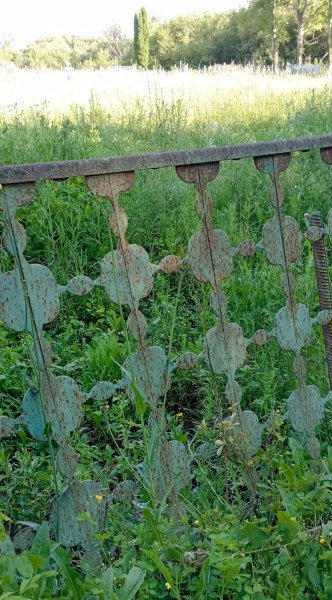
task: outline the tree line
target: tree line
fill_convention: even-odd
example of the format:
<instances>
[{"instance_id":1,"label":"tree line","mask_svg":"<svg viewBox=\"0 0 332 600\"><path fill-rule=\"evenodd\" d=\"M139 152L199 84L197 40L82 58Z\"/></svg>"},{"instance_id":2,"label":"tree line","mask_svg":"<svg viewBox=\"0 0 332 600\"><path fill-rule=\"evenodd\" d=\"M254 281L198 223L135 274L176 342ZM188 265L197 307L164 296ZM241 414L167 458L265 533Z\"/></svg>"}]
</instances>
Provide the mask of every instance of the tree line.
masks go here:
<instances>
[{"instance_id":1,"label":"tree line","mask_svg":"<svg viewBox=\"0 0 332 600\"><path fill-rule=\"evenodd\" d=\"M17 66L25 68L47 67L59 69L69 67L76 69L106 68L113 65L136 65L141 69L161 67L165 69L184 63L193 68L223 63L249 64L271 66L275 71L289 63L296 64L320 62L332 63L332 0L251 0L248 7L223 13L180 16L163 23L154 18L149 18L143 7L134 18L133 39L126 38L118 26L112 25L101 38L85 38L76 36L49 37L35 41L20 51L15 51L8 40L4 40L0 46L0 62L14 62Z\"/></svg>"}]
</instances>

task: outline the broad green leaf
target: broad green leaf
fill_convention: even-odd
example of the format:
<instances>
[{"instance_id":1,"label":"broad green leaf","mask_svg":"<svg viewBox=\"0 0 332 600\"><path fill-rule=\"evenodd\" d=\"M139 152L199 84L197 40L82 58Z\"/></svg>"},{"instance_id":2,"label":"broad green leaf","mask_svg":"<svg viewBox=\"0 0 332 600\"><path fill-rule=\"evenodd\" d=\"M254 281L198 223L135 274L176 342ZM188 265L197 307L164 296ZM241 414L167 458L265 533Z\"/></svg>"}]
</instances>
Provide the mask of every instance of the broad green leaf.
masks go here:
<instances>
[{"instance_id":1,"label":"broad green leaf","mask_svg":"<svg viewBox=\"0 0 332 600\"><path fill-rule=\"evenodd\" d=\"M135 598L136 594L142 585L145 578L146 572L141 570L138 566L133 566L129 572L127 576L123 588L119 594L120 600L131 600Z\"/></svg>"},{"instance_id":2,"label":"broad green leaf","mask_svg":"<svg viewBox=\"0 0 332 600\"><path fill-rule=\"evenodd\" d=\"M44 567L45 563L45 559L40 555L34 555L29 553L29 559L34 569L40 569Z\"/></svg>"},{"instance_id":3,"label":"broad green leaf","mask_svg":"<svg viewBox=\"0 0 332 600\"><path fill-rule=\"evenodd\" d=\"M168 548L162 552L162 559L168 561L175 561L180 562L182 558L182 553L181 555L180 551L175 548Z\"/></svg>"},{"instance_id":4,"label":"broad green leaf","mask_svg":"<svg viewBox=\"0 0 332 600\"><path fill-rule=\"evenodd\" d=\"M145 520L148 524L151 532L153 535L154 540L159 542L160 544L162 541L162 535L159 529L159 524L157 520L154 517L150 510L146 508L144 508L142 512L143 516Z\"/></svg>"},{"instance_id":5,"label":"broad green leaf","mask_svg":"<svg viewBox=\"0 0 332 600\"><path fill-rule=\"evenodd\" d=\"M15 564L16 568L20 575L26 579L30 579L33 575L34 571L33 567L28 557L22 554L15 557Z\"/></svg>"},{"instance_id":6,"label":"broad green leaf","mask_svg":"<svg viewBox=\"0 0 332 600\"><path fill-rule=\"evenodd\" d=\"M285 542L290 542L294 540L297 536L299 532L300 528L299 523L295 519L295 517L292 517L289 513L281 511L277 513L278 522L278 526L284 535Z\"/></svg>"},{"instance_id":7,"label":"broad green leaf","mask_svg":"<svg viewBox=\"0 0 332 600\"><path fill-rule=\"evenodd\" d=\"M134 381L131 382L132 389L134 396L136 410L136 414L141 418L144 414L147 408L142 395L138 389Z\"/></svg>"},{"instance_id":8,"label":"broad green leaf","mask_svg":"<svg viewBox=\"0 0 332 600\"><path fill-rule=\"evenodd\" d=\"M319 589L321 582L321 578L317 567L318 561L316 557L314 556L309 556L305 563L305 569L308 575L308 577L315 591L319 591Z\"/></svg>"},{"instance_id":9,"label":"broad green leaf","mask_svg":"<svg viewBox=\"0 0 332 600\"><path fill-rule=\"evenodd\" d=\"M257 524L253 523L248 523L240 530L241 537L249 541L250 545L250 549L254 550L262 548L267 540L267 535Z\"/></svg>"},{"instance_id":10,"label":"broad green leaf","mask_svg":"<svg viewBox=\"0 0 332 600\"><path fill-rule=\"evenodd\" d=\"M109 567L103 574L102 578L103 584L103 589L104 599L107 600L111 600L113 596L113 584L114 572L112 567Z\"/></svg>"},{"instance_id":11,"label":"broad green leaf","mask_svg":"<svg viewBox=\"0 0 332 600\"><path fill-rule=\"evenodd\" d=\"M79 574L70 567L68 563L68 556L65 550L59 546L56 546L52 551L52 557L56 563L58 567L61 574L65 580L73 595L74 600L79 600L79 591L76 582L79 578Z\"/></svg>"},{"instance_id":12,"label":"broad green leaf","mask_svg":"<svg viewBox=\"0 0 332 600\"><path fill-rule=\"evenodd\" d=\"M159 557L153 550L143 550L144 554L154 562L157 567L164 577L167 583L169 583L173 588L174 586L172 576L168 568L167 567Z\"/></svg>"},{"instance_id":13,"label":"broad green leaf","mask_svg":"<svg viewBox=\"0 0 332 600\"><path fill-rule=\"evenodd\" d=\"M21 583L20 592L23 594L30 592L33 596L38 588L38 598L43 598L42 593L46 586L47 578L53 578L57 575L57 571L45 571L41 573L34 576L29 580L25 580Z\"/></svg>"},{"instance_id":14,"label":"broad green leaf","mask_svg":"<svg viewBox=\"0 0 332 600\"><path fill-rule=\"evenodd\" d=\"M34 539L31 549L31 554L40 555L47 560L50 556L50 545L49 528L47 523L43 522L39 528Z\"/></svg>"}]
</instances>

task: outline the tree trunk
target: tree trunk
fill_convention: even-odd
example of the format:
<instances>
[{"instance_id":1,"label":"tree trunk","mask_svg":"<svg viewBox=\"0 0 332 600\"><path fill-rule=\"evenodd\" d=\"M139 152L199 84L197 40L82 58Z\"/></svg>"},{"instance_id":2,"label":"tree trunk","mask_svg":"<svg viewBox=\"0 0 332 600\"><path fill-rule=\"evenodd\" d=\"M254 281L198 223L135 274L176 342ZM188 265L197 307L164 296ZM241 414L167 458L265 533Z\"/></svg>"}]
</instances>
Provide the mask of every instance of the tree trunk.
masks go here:
<instances>
[{"instance_id":1,"label":"tree trunk","mask_svg":"<svg viewBox=\"0 0 332 600\"><path fill-rule=\"evenodd\" d=\"M273 0L272 11L272 51L273 69L273 73L278 73L279 69L279 46L278 39L277 16L277 0Z\"/></svg>"},{"instance_id":2,"label":"tree trunk","mask_svg":"<svg viewBox=\"0 0 332 600\"><path fill-rule=\"evenodd\" d=\"M298 26L297 31L297 64L302 66L303 60L304 41L305 27L305 20L307 9L309 4L309 0L297 0L297 10L296 8Z\"/></svg>"}]
</instances>

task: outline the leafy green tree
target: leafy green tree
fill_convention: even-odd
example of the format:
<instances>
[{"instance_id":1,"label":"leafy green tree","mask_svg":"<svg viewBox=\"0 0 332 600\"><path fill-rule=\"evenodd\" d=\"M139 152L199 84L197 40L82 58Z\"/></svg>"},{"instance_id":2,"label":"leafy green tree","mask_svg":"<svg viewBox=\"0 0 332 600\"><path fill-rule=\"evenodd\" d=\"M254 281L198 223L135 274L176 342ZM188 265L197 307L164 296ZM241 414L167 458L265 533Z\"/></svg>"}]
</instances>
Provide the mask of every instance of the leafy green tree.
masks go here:
<instances>
[{"instance_id":1,"label":"leafy green tree","mask_svg":"<svg viewBox=\"0 0 332 600\"><path fill-rule=\"evenodd\" d=\"M149 37L148 20L146 11L143 7L140 9L136 22L136 14L134 21L134 44L135 56L136 62L139 68L143 69L147 69L149 61Z\"/></svg>"},{"instance_id":2,"label":"leafy green tree","mask_svg":"<svg viewBox=\"0 0 332 600\"><path fill-rule=\"evenodd\" d=\"M271 62L274 72L278 72L280 59L284 57L283 49L290 36L290 23L294 21L293 16L289 11L289 0L253 0L247 12L247 22L251 25L250 38L261 37L261 56L264 63Z\"/></svg>"},{"instance_id":3,"label":"leafy green tree","mask_svg":"<svg viewBox=\"0 0 332 600\"><path fill-rule=\"evenodd\" d=\"M309 5L310 0L295 0L295 10L297 22L297 37L296 60L297 64L301 65L303 61L304 46L304 42L306 22L307 13Z\"/></svg>"},{"instance_id":4,"label":"leafy green tree","mask_svg":"<svg viewBox=\"0 0 332 600\"><path fill-rule=\"evenodd\" d=\"M122 32L120 27L114 24L112 24L105 32L104 34L107 42L109 58L111 62L117 64L121 64L122 61L128 48L128 41Z\"/></svg>"},{"instance_id":5,"label":"leafy green tree","mask_svg":"<svg viewBox=\"0 0 332 600\"><path fill-rule=\"evenodd\" d=\"M138 47L138 17L136 13L135 12L134 19L134 43L133 41L134 55L135 60L137 63Z\"/></svg>"},{"instance_id":6,"label":"leafy green tree","mask_svg":"<svg viewBox=\"0 0 332 600\"><path fill-rule=\"evenodd\" d=\"M33 68L42 66L55 69L61 69L70 64L70 48L64 38L50 37L40 39L27 46L22 53L22 66L24 67Z\"/></svg>"},{"instance_id":7,"label":"leafy green tree","mask_svg":"<svg viewBox=\"0 0 332 600\"><path fill-rule=\"evenodd\" d=\"M12 47L12 40L8 38L4 37L3 38L0 42L0 63L3 62L7 63L9 62L16 63L16 65L19 61L19 53L15 51Z\"/></svg>"},{"instance_id":8,"label":"leafy green tree","mask_svg":"<svg viewBox=\"0 0 332 600\"><path fill-rule=\"evenodd\" d=\"M109 51L109 45L107 39L99 38L85 38L78 36L66 36L64 38L70 49L70 53L69 62L70 66L76 69L89 69L108 68L112 63Z\"/></svg>"}]
</instances>

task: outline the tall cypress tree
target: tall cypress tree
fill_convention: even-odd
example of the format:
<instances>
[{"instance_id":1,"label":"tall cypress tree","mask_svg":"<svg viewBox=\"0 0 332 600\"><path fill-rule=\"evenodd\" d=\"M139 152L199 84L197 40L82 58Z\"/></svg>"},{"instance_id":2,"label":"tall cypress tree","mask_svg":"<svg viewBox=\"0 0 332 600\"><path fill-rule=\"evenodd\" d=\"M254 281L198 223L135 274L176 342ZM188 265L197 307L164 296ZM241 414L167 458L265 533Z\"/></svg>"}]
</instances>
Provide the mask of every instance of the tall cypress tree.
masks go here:
<instances>
[{"instance_id":1,"label":"tall cypress tree","mask_svg":"<svg viewBox=\"0 0 332 600\"><path fill-rule=\"evenodd\" d=\"M137 65L140 69L147 69L148 65L149 57L149 35L147 14L145 9L141 8L139 12L138 17L135 13L134 24L134 48L135 58Z\"/></svg>"},{"instance_id":2,"label":"tall cypress tree","mask_svg":"<svg viewBox=\"0 0 332 600\"><path fill-rule=\"evenodd\" d=\"M134 21L134 54L135 62L137 62L138 48L138 17L136 13L135 12Z\"/></svg>"}]
</instances>

